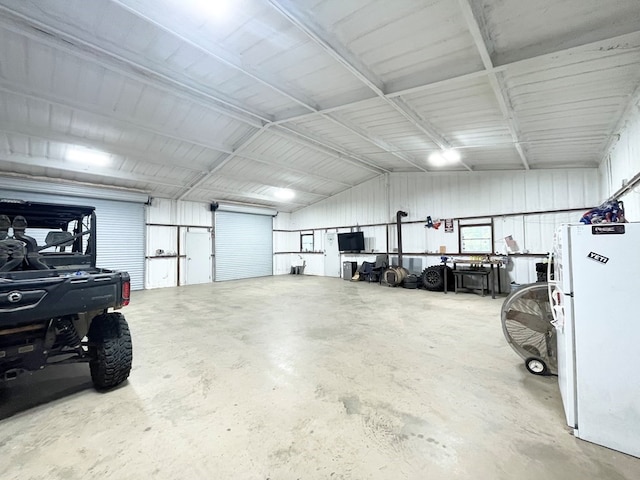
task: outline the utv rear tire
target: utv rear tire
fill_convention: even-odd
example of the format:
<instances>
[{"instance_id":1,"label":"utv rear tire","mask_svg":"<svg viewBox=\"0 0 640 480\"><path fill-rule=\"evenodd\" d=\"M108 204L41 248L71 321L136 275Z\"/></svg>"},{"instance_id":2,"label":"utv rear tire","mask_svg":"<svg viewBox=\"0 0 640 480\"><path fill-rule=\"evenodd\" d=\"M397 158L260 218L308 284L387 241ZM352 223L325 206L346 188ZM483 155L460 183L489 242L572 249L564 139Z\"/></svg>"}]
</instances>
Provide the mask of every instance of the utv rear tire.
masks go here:
<instances>
[{"instance_id":1,"label":"utv rear tire","mask_svg":"<svg viewBox=\"0 0 640 480\"><path fill-rule=\"evenodd\" d=\"M97 389L107 389L115 387L128 378L132 364L132 344L130 332L126 319L121 313L107 313L93 318L88 335L90 347L89 352L91 357L90 366L92 381Z\"/></svg>"}]
</instances>

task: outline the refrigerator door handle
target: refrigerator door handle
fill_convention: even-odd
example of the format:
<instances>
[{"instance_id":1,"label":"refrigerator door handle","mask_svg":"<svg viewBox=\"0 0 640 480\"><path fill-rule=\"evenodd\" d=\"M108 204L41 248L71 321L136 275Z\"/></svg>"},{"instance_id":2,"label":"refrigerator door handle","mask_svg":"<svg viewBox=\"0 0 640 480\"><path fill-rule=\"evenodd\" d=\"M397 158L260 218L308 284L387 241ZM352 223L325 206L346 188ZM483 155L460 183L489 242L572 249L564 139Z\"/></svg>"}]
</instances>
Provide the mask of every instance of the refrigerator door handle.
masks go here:
<instances>
[{"instance_id":1,"label":"refrigerator door handle","mask_svg":"<svg viewBox=\"0 0 640 480\"><path fill-rule=\"evenodd\" d=\"M551 311L553 319L550 322L555 328L560 330L563 328L564 320L564 310L560 300L561 292L556 288L558 284L552 277L552 273L551 269L554 258L554 252L552 251L549 256L549 261L547 267L548 296L551 307Z\"/></svg>"}]
</instances>

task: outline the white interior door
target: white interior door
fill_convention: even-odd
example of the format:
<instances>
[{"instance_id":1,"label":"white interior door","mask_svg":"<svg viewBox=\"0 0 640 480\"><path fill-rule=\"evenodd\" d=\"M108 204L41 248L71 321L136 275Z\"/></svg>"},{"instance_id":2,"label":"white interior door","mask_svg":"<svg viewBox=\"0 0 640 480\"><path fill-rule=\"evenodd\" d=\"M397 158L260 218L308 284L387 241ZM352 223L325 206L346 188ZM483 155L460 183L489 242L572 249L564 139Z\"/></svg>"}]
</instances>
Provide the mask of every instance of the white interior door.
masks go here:
<instances>
[{"instance_id":1,"label":"white interior door","mask_svg":"<svg viewBox=\"0 0 640 480\"><path fill-rule=\"evenodd\" d=\"M338 249L337 234L335 233L327 233L325 237L324 267L325 272L325 276L336 277L341 277L340 264L340 254Z\"/></svg>"},{"instance_id":2,"label":"white interior door","mask_svg":"<svg viewBox=\"0 0 640 480\"><path fill-rule=\"evenodd\" d=\"M186 232L185 244L186 266L185 278L186 284L198 284L211 282L212 278L211 253L211 234L205 230L193 230Z\"/></svg>"}]
</instances>

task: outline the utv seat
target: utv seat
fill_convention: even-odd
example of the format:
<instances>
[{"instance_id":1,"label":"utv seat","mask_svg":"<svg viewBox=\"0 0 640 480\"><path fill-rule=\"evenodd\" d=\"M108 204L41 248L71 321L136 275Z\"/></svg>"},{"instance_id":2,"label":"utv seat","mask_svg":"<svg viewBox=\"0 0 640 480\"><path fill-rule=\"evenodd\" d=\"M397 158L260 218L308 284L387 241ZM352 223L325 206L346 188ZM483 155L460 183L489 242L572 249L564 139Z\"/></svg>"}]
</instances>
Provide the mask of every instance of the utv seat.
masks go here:
<instances>
[{"instance_id":1,"label":"utv seat","mask_svg":"<svg viewBox=\"0 0 640 480\"><path fill-rule=\"evenodd\" d=\"M54 243L56 244L55 248L59 248L59 252L64 252L66 246L72 246L74 242L73 233L66 231L49 231L46 236L45 241L46 245Z\"/></svg>"},{"instance_id":2,"label":"utv seat","mask_svg":"<svg viewBox=\"0 0 640 480\"><path fill-rule=\"evenodd\" d=\"M14 238L25 243L27 252L26 259L27 264L32 268L39 270L45 270L50 268L42 262L38 249L37 241L32 237L26 235L27 221L24 216L16 215L13 220L12 224L14 233Z\"/></svg>"},{"instance_id":3,"label":"utv seat","mask_svg":"<svg viewBox=\"0 0 640 480\"><path fill-rule=\"evenodd\" d=\"M10 218L6 215L0 215L0 241L3 240L7 239L9 236L8 231L11 226L12 226Z\"/></svg>"}]
</instances>

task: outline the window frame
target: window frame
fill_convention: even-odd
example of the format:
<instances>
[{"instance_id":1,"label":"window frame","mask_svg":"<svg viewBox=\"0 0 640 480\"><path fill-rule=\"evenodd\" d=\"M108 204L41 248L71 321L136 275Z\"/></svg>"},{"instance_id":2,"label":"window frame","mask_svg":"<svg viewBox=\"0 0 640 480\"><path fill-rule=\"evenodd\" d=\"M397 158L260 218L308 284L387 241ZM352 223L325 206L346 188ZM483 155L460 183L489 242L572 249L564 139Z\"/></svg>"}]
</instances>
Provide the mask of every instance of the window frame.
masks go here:
<instances>
[{"instance_id":1,"label":"window frame","mask_svg":"<svg viewBox=\"0 0 640 480\"><path fill-rule=\"evenodd\" d=\"M461 254L476 255L485 255L494 253L494 229L493 220L488 221L480 223L458 224L458 233L459 251ZM465 250L464 245L464 230L470 227L472 228L477 227L489 227L489 251L480 251L474 250L475 251L468 250L470 251ZM482 237L483 240L486 237Z\"/></svg>"},{"instance_id":2,"label":"window frame","mask_svg":"<svg viewBox=\"0 0 640 480\"><path fill-rule=\"evenodd\" d=\"M305 233L301 232L300 235L300 249L299 249L301 253L307 253L312 252L314 251L315 241L315 237L314 233ZM310 250L304 250L304 240L303 242L304 237L311 237L311 245Z\"/></svg>"}]
</instances>

